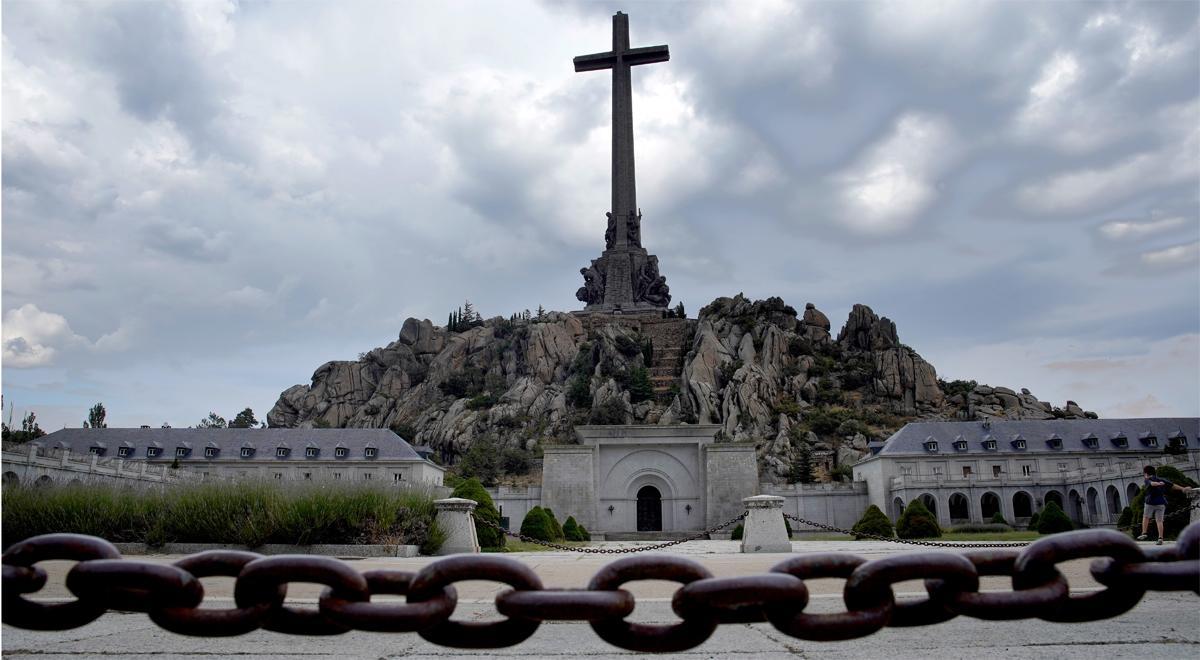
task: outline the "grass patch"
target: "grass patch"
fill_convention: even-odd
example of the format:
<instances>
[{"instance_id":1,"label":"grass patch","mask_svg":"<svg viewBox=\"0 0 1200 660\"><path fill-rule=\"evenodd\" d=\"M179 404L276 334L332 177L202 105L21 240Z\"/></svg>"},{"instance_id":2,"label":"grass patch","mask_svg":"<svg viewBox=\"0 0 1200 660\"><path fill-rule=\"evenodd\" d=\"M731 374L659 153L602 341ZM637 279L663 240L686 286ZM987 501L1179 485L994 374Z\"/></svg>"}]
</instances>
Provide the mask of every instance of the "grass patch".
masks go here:
<instances>
[{"instance_id":1,"label":"grass patch","mask_svg":"<svg viewBox=\"0 0 1200 660\"><path fill-rule=\"evenodd\" d=\"M510 537L506 539L505 547L497 549L484 549L483 552L502 552L506 553L517 552L552 552L557 550L533 543L523 541ZM557 544L573 547L586 547L592 544L586 542L564 541L558 541Z\"/></svg>"},{"instance_id":2,"label":"grass patch","mask_svg":"<svg viewBox=\"0 0 1200 660\"><path fill-rule=\"evenodd\" d=\"M135 542L158 546L171 541L256 546L268 543L295 544L414 544L431 553L440 545L443 535L436 527L432 492L421 488L399 488L369 485L283 484L257 482L181 485L160 490L98 485L70 485L42 488L4 487L2 498L2 532L6 545L40 534L63 532L86 534L117 542Z\"/></svg>"},{"instance_id":3,"label":"grass patch","mask_svg":"<svg viewBox=\"0 0 1200 660\"><path fill-rule=\"evenodd\" d=\"M945 532L937 541L951 541L974 542L994 541L1015 542L1036 540L1041 537L1036 531L1013 531L1009 532L977 533L967 533ZM855 538L849 535L837 534L798 534L792 537L792 540L801 541L851 541Z\"/></svg>"}]
</instances>

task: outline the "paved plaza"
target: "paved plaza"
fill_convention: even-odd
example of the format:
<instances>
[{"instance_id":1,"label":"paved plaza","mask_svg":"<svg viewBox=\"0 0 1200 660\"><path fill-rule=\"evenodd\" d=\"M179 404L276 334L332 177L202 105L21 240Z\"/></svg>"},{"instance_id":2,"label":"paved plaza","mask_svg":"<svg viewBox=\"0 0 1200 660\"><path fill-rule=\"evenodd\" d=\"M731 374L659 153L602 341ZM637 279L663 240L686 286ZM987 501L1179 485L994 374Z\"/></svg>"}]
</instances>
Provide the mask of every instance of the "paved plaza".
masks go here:
<instances>
[{"instance_id":1,"label":"paved plaza","mask_svg":"<svg viewBox=\"0 0 1200 660\"><path fill-rule=\"evenodd\" d=\"M886 629L870 637L843 642L811 642L788 637L767 624L722 625L706 643L690 651L663 657L709 658L713 657L946 658L978 657L1035 658L1153 657L1160 658L1196 657L1200 650L1200 599L1190 592L1149 594L1134 610L1114 619L1084 624L1056 624L1039 621L989 622L963 617L931 627ZM601 641L585 623L545 622L531 639L511 649L475 651L438 647L413 634L350 633L333 637L300 638L260 631L239 637L207 639L184 637L156 628L144 614L110 613L90 625L71 631L39 632L3 627L3 653L6 658L67 658L157 656L172 658L217 657L274 658L435 658L517 656L526 658L605 657L631 654ZM547 587L582 587L599 567L613 560L611 556L550 552L506 555L533 568ZM683 544L673 549L704 564L718 577L757 574L789 556L785 554L738 555L736 541L702 541ZM637 596L638 606L629 620L665 624L677 620L670 608L670 597L678 584L646 580L625 585ZM460 599L455 619L484 620L496 617L491 598L507 586L488 582L457 583ZM907 546L880 542L794 541L794 552L845 551L872 558L914 551ZM813 599L806 611L831 612L841 609L841 580L809 581ZM357 570L387 568L415 571L437 558L351 560ZM228 607L231 600L232 578L205 578L206 606ZM1060 565L1075 590L1098 589L1088 573L1089 560L1076 560ZM61 584L68 562L45 562L51 580L38 597L61 600L69 595ZM289 588L289 602L314 604L321 586L297 583ZM915 581L896 585L900 598L919 597L923 588ZM982 589L1007 589L1005 578L982 578ZM163 563L174 561L177 555L139 558Z\"/></svg>"}]
</instances>

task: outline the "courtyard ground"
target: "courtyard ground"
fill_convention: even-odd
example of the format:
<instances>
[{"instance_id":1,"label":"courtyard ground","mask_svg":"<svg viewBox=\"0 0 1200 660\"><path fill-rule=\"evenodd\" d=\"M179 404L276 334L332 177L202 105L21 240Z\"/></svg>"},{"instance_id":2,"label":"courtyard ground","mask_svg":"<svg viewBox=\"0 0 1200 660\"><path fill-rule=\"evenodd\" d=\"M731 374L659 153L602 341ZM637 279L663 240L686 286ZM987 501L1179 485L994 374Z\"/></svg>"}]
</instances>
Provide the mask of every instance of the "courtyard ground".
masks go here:
<instances>
[{"instance_id":1,"label":"courtyard ground","mask_svg":"<svg viewBox=\"0 0 1200 660\"><path fill-rule=\"evenodd\" d=\"M1082 624L1056 624L1038 621L989 622L963 617L931 627L889 628L865 638L843 642L809 642L788 637L767 624L722 625L706 643L690 651L663 657L706 658L722 656L764 658L802 657L861 658L1061 657L1066 658L1148 657L1171 658L1196 657L1200 650L1200 599L1193 593L1150 593L1134 610L1114 619ZM557 658L572 656L606 657L630 654L599 640L586 623L545 622L530 640L510 649L467 651L434 646L416 635L357 632L326 638L298 638L260 631L236 638L210 639L184 637L158 629L144 614L110 613L86 627L63 632L34 632L4 626L2 644L5 658L156 657L336 658L436 658L509 656ZM737 541L699 541L676 546L679 552L707 566L718 578L761 573L790 555L778 554L737 555ZM596 570L614 557L562 552L506 554L532 567L547 587L583 587ZM639 600L630 620L666 624L676 619L669 606L676 583L648 581L626 584ZM480 620L496 617L491 599L506 586L488 582L458 583L460 601L455 619ZM873 558L914 551L908 547L886 542L805 541L793 543L794 552L849 552ZM840 610L842 581L820 580L809 582L813 598L806 611L829 612ZM378 568L417 570L436 558L354 560L351 564L360 571ZM206 604L223 608L230 605L232 578L205 578ZM1087 570L1090 560L1076 560L1060 565L1075 590L1098 589ZM39 597L59 600L68 596L61 582L69 562L46 562L51 579ZM289 602L314 603L321 586L297 583L289 589ZM902 599L924 593L919 582L897 584L896 591ZM1008 589L1005 578L982 578L982 589ZM141 559L168 563L178 556L152 556Z\"/></svg>"}]
</instances>

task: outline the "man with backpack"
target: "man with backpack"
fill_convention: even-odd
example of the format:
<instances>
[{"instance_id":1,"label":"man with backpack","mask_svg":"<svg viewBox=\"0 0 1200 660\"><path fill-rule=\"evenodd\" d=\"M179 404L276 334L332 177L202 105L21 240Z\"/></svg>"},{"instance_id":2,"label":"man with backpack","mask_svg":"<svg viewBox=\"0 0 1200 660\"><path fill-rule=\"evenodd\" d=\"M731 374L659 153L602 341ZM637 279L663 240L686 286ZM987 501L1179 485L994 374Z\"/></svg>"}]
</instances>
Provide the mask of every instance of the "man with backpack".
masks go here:
<instances>
[{"instance_id":1,"label":"man with backpack","mask_svg":"<svg viewBox=\"0 0 1200 660\"><path fill-rule=\"evenodd\" d=\"M1146 494L1144 500L1144 512L1142 522L1142 534L1136 538L1140 540L1148 540L1148 533L1149 523L1152 517L1156 519L1158 534L1156 545L1162 545L1164 533L1164 520L1167 501L1166 496L1170 490L1175 489L1185 492L1191 488L1179 486L1163 478L1157 476L1155 467L1147 465L1143 471L1145 479L1144 484Z\"/></svg>"}]
</instances>

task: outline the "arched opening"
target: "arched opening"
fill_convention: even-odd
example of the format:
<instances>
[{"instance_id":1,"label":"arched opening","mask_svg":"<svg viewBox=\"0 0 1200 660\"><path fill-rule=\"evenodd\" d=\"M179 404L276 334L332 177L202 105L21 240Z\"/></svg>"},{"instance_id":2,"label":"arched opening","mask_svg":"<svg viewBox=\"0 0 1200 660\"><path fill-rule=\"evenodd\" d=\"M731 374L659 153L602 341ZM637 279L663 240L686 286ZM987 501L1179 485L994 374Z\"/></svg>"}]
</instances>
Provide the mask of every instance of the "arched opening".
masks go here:
<instances>
[{"instance_id":1,"label":"arched opening","mask_svg":"<svg viewBox=\"0 0 1200 660\"><path fill-rule=\"evenodd\" d=\"M991 492L986 492L981 497L981 514L984 521L989 520L997 513L1001 510L999 496Z\"/></svg>"},{"instance_id":2,"label":"arched opening","mask_svg":"<svg viewBox=\"0 0 1200 660\"><path fill-rule=\"evenodd\" d=\"M47 487L53 484L53 480L50 476L46 475L41 475L34 483L34 487Z\"/></svg>"},{"instance_id":3,"label":"arched opening","mask_svg":"<svg viewBox=\"0 0 1200 660\"><path fill-rule=\"evenodd\" d=\"M893 521L898 521L904 510L905 506L903 500L898 497L893 499L893 508L894 512Z\"/></svg>"},{"instance_id":4,"label":"arched opening","mask_svg":"<svg viewBox=\"0 0 1200 660\"><path fill-rule=\"evenodd\" d=\"M1106 490L1106 495L1109 506L1109 510L1110 518L1115 519L1120 515L1122 508L1119 489L1112 485L1109 485Z\"/></svg>"},{"instance_id":5,"label":"arched opening","mask_svg":"<svg viewBox=\"0 0 1200 660\"><path fill-rule=\"evenodd\" d=\"M955 493L950 496L948 503L949 513L952 522L969 521L969 504L966 496L960 493Z\"/></svg>"},{"instance_id":6,"label":"arched opening","mask_svg":"<svg viewBox=\"0 0 1200 660\"><path fill-rule=\"evenodd\" d=\"M1066 509L1063 505L1063 497L1058 491L1050 490L1045 493L1044 498L1044 502L1047 504L1053 501L1061 510L1062 508L1065 513Z\"/></svg>"},{"instance_id":7,"label":"arched opening","mask_svg":"<svg viewBox=\"0 0 1200 660\"><path fill-rule=\"evenodd\" d=\"M1069 505L1067 509L1067 513L1070 518L1075 521L1082 521L1084 516L1083 499L1077 490L1071 489L1068 494Z\"/></svg>"},{"instance_id":8,"label":"arched opening","mask_svg":"<svg viewBox=\"0 0 1200 660\"><path fill-rule=\"evenodd\" d=\"M637 492L637 531L662 531L662 504L660 491L653 486L644 486Z\"/></svg>"},{"instance_id":9,"label":"arched opening","mask_svg":"<svg viewBox=\"0 0 1200 660\"><path fill-rule=\"evenodd\" d=\"M1028 518L1032 516L1032 499L1028 492L1022 491L1017 491L1013 496L1013 514L1014 518Z\"/></svg>"},{"instance_id":10,"label":"arched opening","mask_svg":"<svg viewBox=\"0 0 1200 660\"><path fill-rule=\"evenodd\" d=\"M6 487L9 486L18 486L20 482L18 475L14 472L10 471L4 471L2 479L2 485Z\"/></svg>"},{"instance_id":11,"label":"arched opening","mask_svg":"<svg viewBox=\"0 0 1200 660\"><path fill-rule=\"evenodd\" d=\"M1126 490L1126 494L1127 498L1126 500L1131 507L1133 501L1139 493L1141 488L1140 484L1134 483L1130 483Z\"/></svg>"},{"instance_id":12,"label":"arched opening","mask_svg":"<svg viewBox=\"0 0 1200 660\"><path fill-rule=\"evenodd\" d=\"M924 493L919 498L924 506L931 512L936 520L937 516L936 499L931 493Z\"/></svg>"},{"instance_id":13,"label":"arched opening","mask_svg":"<svg viewBox=\"0 0 1200 660\"><path fill-rule=\"evenodd\" d=\"M1096 488L1090 486L1087 491L1087 502L1088 520L1093 522L1100 519L1100 515L1099 494Z\"/></svg>"}]
</instances>

